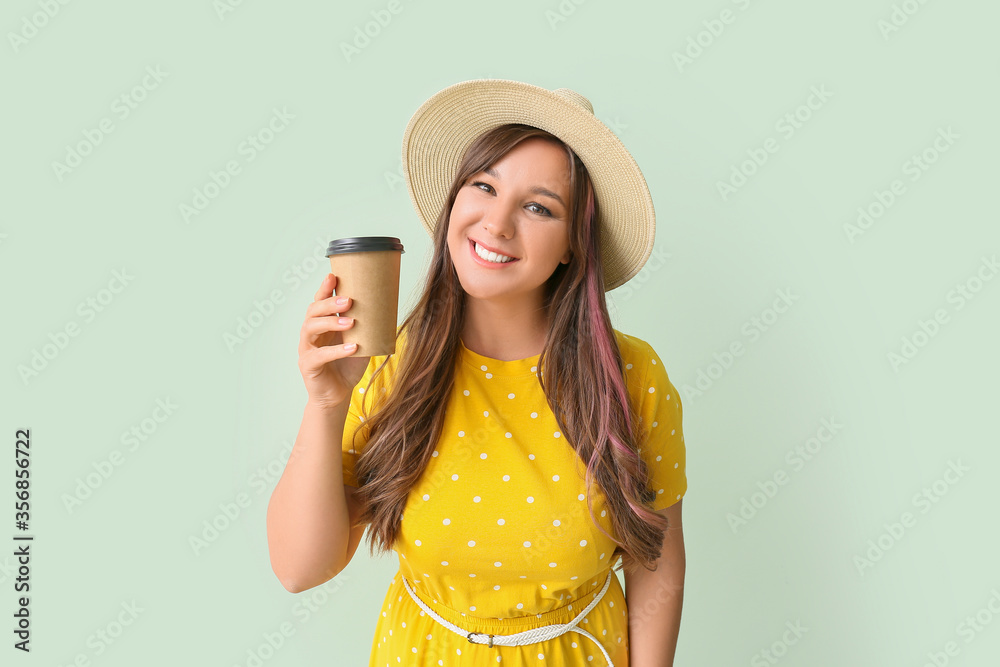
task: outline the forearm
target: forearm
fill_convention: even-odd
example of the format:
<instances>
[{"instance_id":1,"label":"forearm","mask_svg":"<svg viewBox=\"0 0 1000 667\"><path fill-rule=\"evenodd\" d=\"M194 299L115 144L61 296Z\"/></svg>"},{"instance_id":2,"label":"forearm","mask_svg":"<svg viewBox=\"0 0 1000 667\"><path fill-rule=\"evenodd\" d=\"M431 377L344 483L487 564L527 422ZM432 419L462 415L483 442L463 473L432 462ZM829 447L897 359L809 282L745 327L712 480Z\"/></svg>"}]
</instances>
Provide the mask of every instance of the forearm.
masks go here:
<instances>
[{"instance_id":1,"label":"forearm","mask_svg":"<svg viewBox=\"0 0 1000 667\"><path fill-rule=\"evenodd\" d=\"M685 564L682 544L679 550L662 554L658 568L654 573L642 569L628 578L625 591L629 614L629 653L630 667L672 667L679 633L682 611Z\"/></svg>"},{"instance_id":2,"label":"forearm","mask_svg":"<svg viewBox=\"0 0 1000 667\"><path fill-rule=\"evenodd\" d=\"M282 475L272 493L267 510L267 537L272 568L286 589L295 592L323 583L337 574L346 555L350 531L350 522L343 480L341 445L348 408L347 403L329 410L323 410L307 403L298 435Z\"/></svg>"}]
</instances>

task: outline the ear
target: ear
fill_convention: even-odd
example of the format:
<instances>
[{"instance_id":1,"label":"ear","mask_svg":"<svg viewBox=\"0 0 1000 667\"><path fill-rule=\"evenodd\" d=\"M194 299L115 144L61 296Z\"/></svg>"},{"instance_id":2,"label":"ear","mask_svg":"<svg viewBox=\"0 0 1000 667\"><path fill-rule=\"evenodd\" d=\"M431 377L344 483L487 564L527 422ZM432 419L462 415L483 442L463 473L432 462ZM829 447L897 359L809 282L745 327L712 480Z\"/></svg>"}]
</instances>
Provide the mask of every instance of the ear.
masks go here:
<instances>
[{"instance_id":1,"label":"ear","mask_svg":"<svg viewBox=\"0 0 1000 667\"><path fill-rule=\"evenodd\" d=\"M568 249L564 256L560 261L564 264L568 264L570 261L572 257L572 252Z\"/></svg>"}]
</instances>

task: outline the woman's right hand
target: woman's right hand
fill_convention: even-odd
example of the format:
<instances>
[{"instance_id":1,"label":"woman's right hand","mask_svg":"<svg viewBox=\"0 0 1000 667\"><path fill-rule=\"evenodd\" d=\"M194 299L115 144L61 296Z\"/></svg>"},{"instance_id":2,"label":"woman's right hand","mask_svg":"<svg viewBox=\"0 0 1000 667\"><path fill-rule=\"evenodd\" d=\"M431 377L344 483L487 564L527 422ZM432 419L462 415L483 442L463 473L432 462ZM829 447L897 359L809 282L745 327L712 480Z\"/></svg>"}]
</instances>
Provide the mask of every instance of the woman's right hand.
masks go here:
<instances>
[{"instance_id":1,"label":"woman's right hand","mask_svg":"<svg viewBox=\"0 0 1000 667\"><path fill-rule=\"evenodd\" d=\"M341 332L355 325L353 318L347 317L348 323L340 323L337 313L344 315L354 302L344 295L333 296L337 280L334 274L328 272L307 311L300 335L298 364L309 396L309 402L323 409L332 409L350 400L351 393L364 374L371 356L353 356L358 350L345 349ZM337 298L347 298L346 305L337 305Z\"/></svg>"}]
</instances>

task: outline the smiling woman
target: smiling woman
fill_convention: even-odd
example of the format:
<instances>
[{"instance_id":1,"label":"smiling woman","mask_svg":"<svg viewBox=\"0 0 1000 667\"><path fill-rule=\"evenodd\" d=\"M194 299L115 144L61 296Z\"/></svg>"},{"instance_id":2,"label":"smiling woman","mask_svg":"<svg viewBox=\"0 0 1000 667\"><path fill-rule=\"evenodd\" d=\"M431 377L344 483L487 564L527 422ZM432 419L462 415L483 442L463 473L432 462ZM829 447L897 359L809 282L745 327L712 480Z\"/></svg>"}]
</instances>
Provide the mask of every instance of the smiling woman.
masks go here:
<instances>
[{"instance_id":1,"label":"smiling woman","mask_svg":"<svg viewBox=\"0 0 1000 667\"><path fill-rule=\"evenodd\" d=\"M346 406L336 406L343 420L341 452L345 501L329 511L340 520L349 515L349 525L314 522L321 536L335 526L330 558L298 556L296 591L317 585L344 570L367 530L370 553L397 551L400 568L386 592L372 645L370 665L578 665L630 665L628 600L613 570L624 568L632 599L642 602L641 589L683 580L680 503L687 487L680 397L651 344L612 328L604 295L639 272L651 251L654 226L652 203L641 172L617 137L596 118L588 100L571 89L550 90L511 80L476 80L447 87L418 108L404 134L404 172L412 202L435 247L419 300L398 328L396 354L371 357ZM680 613L680 603L656 608L657 642L642 644L644 665L671 665ZM321 450L334 420L316 427L304 451ZM329 470L329 461L298 462L302 471ZM301 510L288 523L308 528ZM272 525L287 530L276 509ZM351 361L350 352L339 352L337 363ZM288 489L304 488L289 477ZM299 471L303 484L316 482ZM324 479L336 492L339 481Z\"/></svg>"}]
</instances>

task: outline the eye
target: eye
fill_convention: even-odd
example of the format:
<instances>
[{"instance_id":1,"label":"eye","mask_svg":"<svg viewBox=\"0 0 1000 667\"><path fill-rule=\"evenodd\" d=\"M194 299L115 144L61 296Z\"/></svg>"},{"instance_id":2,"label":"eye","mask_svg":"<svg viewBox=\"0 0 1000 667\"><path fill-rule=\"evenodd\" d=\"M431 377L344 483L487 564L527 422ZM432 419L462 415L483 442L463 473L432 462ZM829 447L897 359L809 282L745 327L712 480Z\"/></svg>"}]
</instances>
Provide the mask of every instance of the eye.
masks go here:
<instances>
[{"instance_id":1,"label":"eye","mask_svg":"<svg viewBox=\"0 0 1000 667\"><path fill-rule=\"evenodd\" d=\"M532 203L528 205L536 207L542 210L538 213L541 215L549 216L552 214L549 210L542 206L536 203Z\"/></svg>"},{"instance_id":2,"label":"eye","mask_svg":"<svg viewBox=\"0 0 1000 667\"><path fill-rule=\"evenodd\" d=\"M539 215L547 216L551 216L550 210L534 202L527 205L530 207L535 207L540 210L532 211ZM490 185L480 181L471 182L470 185L485 192L491 191L494 189ZM484 190L478 186L483 186L490 190Z\"/></svg>"}]
</instances>

